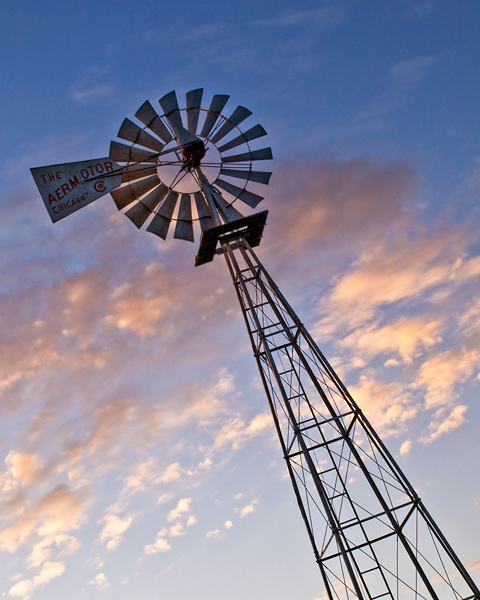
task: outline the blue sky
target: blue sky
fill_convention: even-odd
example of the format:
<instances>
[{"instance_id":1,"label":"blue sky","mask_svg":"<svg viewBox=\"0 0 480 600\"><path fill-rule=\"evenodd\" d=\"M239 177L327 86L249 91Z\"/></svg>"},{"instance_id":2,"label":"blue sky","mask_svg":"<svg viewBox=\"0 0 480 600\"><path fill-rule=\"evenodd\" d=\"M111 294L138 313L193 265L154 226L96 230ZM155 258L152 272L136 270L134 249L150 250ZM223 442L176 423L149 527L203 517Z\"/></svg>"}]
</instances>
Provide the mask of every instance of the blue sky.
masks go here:
<instances>
[{"instance_id":1,"label":"blue sky","mask_svg":"<svg viewBox=\"0 0 480 600\"><path fill-rule=\"evenodd\" d=\"M205 104L216 93L230 94L229 108L242 104L254 112L247 123L264 125L274 154L272 179L260 208L271 211L259 255L377 428L474 578L479 582L480 495L478 453L480 366L480 280L479 3L434 0L254 2L75 2L20 0L0 8L1 82L1 292L0 397L3 415L0 431L0 538L2 595L7 598L159 598L315 600L323 598L322 586L288 480L226 267L221 260L194 269L196 246L179 240L162 241L135 229L107 196L53 226L29 173L31 167L105 156L125 116L130 118L147 98L153 103L174 88L181 103L187 91L203 86Z\"/></svg>"}]
</instances>

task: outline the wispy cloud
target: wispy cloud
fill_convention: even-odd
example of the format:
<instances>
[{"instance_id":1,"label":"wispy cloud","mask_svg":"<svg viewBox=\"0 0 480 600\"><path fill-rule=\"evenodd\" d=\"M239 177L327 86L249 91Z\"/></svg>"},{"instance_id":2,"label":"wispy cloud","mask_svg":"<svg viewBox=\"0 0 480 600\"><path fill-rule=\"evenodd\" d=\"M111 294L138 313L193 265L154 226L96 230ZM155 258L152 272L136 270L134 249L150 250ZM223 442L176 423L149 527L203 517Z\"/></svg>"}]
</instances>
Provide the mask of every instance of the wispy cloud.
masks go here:
<instances>
[{"instance_id":1,"label":"wispy cloud","mask_svg":"<svg viewBox=\"0 0 480 600\"><path fill-rule=\"evenodd\" d=\"M68 93L71 100L75 103L81 105L87 105L109 97L113 92L113 87L108 80L108 72L104 69L97 66L93 66L84 72L69 88Z\"/></svg>"},{"instance_id":2,"label":"wispy cloud","mask_svg":"<svg viewBox=\"0 0 480 600\"><path fill-rule=\"evenodd\" d=\"M282 28L291 28L309 26L321 27L323 29L337 25L343 21L346 17L346 11L344 6L331 4L322 7L311 9L301 9L284 11L268 19L258 20L254 21L253 25L265 27Z\"/></svg>"},{"instance_id":3,"label":"wispy cloud","mask_svg":"<svg viewBox=\"0 0 480 600\"><path fill-rule=\"evenodd\" d=\"M9 595L13 597L22 597L24 600L28 599L36 588L41 587L52 580L61 576L65 570L65 565L60 562L45 562L37 575L30 579L21 580L9 589Z\"/></svg>"}]
</instances>

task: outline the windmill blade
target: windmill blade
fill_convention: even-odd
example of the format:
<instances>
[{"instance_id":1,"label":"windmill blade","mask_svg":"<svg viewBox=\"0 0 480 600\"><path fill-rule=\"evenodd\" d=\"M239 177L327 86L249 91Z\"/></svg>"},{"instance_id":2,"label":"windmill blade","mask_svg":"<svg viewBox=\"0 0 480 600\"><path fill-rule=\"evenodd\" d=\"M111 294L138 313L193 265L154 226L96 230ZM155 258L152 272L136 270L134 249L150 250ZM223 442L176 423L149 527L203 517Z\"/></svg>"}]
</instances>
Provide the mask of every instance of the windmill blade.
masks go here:
<instances>
[{"instance_id":1,"label":"windmill blade","mask_svg":"<svg viewBox=\"0 0 480 600\"><path fill-rule=\"evenodd\" d=\"M171 92L162 97L159 101L160 105L161 105L167 119L171 125L176 135L178 136L180 132L184 128L181 116L175 91L173 89Z\"/></svg>"},{"instance_id":2,"label":"windmill blade","mask_svg":"<svg viewBox=\"0 0 480 600\"><path fill-rule=\"evenodd\" d=\"M135 115L138 119L166 143L170 142L173 138L173 137L149 101L147 100L138 110Z\"/></svg>"},{"instance_id":3,"label":"windmill blade","mask_svg":"<svg viewBox=\"0 0 480 600\"><path fill-rule=\"evenodd\" d=\"M156 155L149 151L120 143L116 141L112 141L110 147L110 151L109 155L114 161L130 163L138 163L142 162L147 163L156 163L157 161Z\"/></svg>"},{"instance_id":4,"label":"windmill blade","mask_svg":"<svg viewBox=\"0 0 480 600\"><path fill-rule=\"evenodd\" d=\"M187 110L187 128L191 133L196 134L201 104L203 93L203 89L199 89L190 91L186 94Z\"/></svg>"},{"instance_id":5,"label":"windmill blade","mask_svg":"<svg viewBox=\"0 0 480 600\"><path fill-rule=\"evenodd\" d=\"M215 124L220 114L229 98L229 95L215 95L212 100L209 110L200 135L202 137L207 137Z\"/></svg>"},{"instance_id":6,"label":"windmill blade","mask_svg":"<svg viewBox=\"0 0 480 600\"><path fill-rule=\"evenodd\" d=\"M147 228L147 231L152 233L160 237L165 240L168 232L173 213L178 197L178 192L170 191L164 200L160 208L157 212Z\"/></svg>"},{"instance_id":7,"label":"windmill blade","mask_svg":"<svg viewBox=\"0 0 480 600\"><path fill-rule=\"evenodd\" d=\"M210 209L202 193L200 192L195 192L194 196L196 207L201 229L202 232L214 227L215 225L214 221L211 214Z\"/></svg>"},{"instance_id":8,"label":"windmill blade","mask_svg":"<svg viewBox=\"0 0 480 600\"><path fill-rule=\"evenodd\" d=\"M156 173L155 175L130 183L111 192L111 195L118 209L121 210L131 203L150 191L155 187L161 183Z\"/></svg>"},{"instance_id":9,"label":"windmill blade","mask_svg":"<svg viewBox=\"0 0 480 600\"><path fill-rule=\"evenodd\" d=\"M183 240L194 242L194 237L192 215L192 211L190 194L182 194L180 204L174 236L175 239L185 239Z\"/></svg>"},{"instance_id":10,"label":"windmill blade","mask_svg":"<svg viewBox=\"0 0 480 600\"><path fill-rule=\"evenodd\" d=\"M243 215L223 198L221 194L217 192L213 192L214 199L221 214L226 217L225 221L234 221L243 218Z\"/></svg>"},{"instance_id":11,"label":"windmill blade","mask_svg":"<svg viewBox=\"0 0 480 600\"><path fill-rule=\"evenodd\" d=\"M164 144L146 132L144 130L127 118L125 118L117 135L120 138L151 149L157 152L161 152L164 147Z\"/></svg>"},{"instance_id":12,"label":"windmill blade","mask_svg":"<svg viewBox=\"0 0 480 600\"><path fill-rule=\"evenodd\" d=\"M272 152L270 147L262 149L248 152L241 154L224 157L222 157L222 163L243 162L249 161L264 160L269 160L273 158Z\"/></svg>"},{"instance_id":13,"label":"windmill blade","mask_svg":"<svg viewBox=\"0 0 480 600\"><path fill-rule=\"evenodd\" d=\"M223 125L215 135L212 139L211 142L215 144L220 140L239 124L252 114L252 112L244 107L238 106L232 114Z\"/></svg>"},{"instance_id":14,"label":"windmill blade","mask_svg":"<svg viewBox=\"0 0 480 600\"><path fill-rule=\"evenodd\" d=\"M267 133L263 127L259 123L253 127L235 138L218 149L220 153L224 152L240 145L244 143L258 138L267 135Z\"/></svg>"},{"instance_id":15,"label":"windmill blade","mask_svg":"<svg viewBox=\"0 0 480 600\"><path fill-rule=\"evenodd\" d=\"M248 170L232 169L220 169L220 175L222 175L237 178L255 182L260 183L267 185L269 182L272 173L268 172Z\"/></svg>"},{"instance_id":16,"label":"windmill blade","mask_svg":"<svg viewBox=\"0 0 480 600\"><path fill-rule=\"evenodd\" d=\"M247 190L236 186L220 179L217 179L215 184L253 208L255 208L263 198L256 194Z\"/></svg>"},{"instance_id":17,"label":"windmill blade","mask_svg":"<svg viewBox=\"0 0 480 600\"><path fill-rule=\"evenodd\" d=\"M135 224L138 229L140 229L148 218L157 207L168 192L169 188L162 183L156 187L149 194L145 196L124 214Z\"/></svg>"},{"instance_id":18,"label":"windmill blade","mask_svg":"<svg viewBox=\"0 0 480 600\"><path fill-rule=\"evenodd\" d=\"M143 178L157 173L157 167L152 165L148 164L139 163L134 165L127 166L122 168L122 178L121 182L124 183L135 180Z\"/></svg>"}]
</instances>

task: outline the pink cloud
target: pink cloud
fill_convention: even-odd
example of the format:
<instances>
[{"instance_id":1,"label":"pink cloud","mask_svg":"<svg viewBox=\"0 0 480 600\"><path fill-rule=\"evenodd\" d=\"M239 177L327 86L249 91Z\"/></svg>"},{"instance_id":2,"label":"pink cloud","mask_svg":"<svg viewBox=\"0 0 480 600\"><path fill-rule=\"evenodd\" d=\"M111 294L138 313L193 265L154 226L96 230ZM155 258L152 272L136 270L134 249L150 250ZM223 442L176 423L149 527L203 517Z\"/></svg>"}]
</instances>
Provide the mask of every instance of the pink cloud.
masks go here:
<instances>
[{"instance_id":1,"label":"pink cloud","mask_svg":"<svg viewBox=\"0 0 480 600\"><path fill-rule=\"evenodd\" d=\"M439 335L441 325L440 321L432 321L419 317L403 318L383 326L377 326L373 324L357 328L349 335L339 342L340 346L347 348L356 354L366 358L370 358L382 353L397 353L405 363L411 363L415 357L419 356L422 351L435 345L442 341Z\"/></svg>"}]
</instances>

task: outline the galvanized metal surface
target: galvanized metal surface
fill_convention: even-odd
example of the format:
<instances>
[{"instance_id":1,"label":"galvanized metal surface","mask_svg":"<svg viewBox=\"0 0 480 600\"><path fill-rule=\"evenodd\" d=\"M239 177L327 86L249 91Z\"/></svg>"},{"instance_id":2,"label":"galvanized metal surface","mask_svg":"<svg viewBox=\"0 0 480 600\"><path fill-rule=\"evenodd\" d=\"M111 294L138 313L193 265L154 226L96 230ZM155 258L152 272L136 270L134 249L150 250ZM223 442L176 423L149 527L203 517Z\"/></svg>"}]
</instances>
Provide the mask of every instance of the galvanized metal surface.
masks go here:
<instances>
[{"instance_id":1,"label":"galvanized metal surface","mask_svg":"<svg viewBox=\"0 0 480 600\"><path fill-rule=\"evenodd\" d=\"M119 166L111 157L83 161L31 168L32 175L52 221L56 222L86 206L119 186L122 179L122 173Z\"/></svg>"},{"instance_id":2,"label":"galvanized metal surface","mask_svg":"<svg viewBox=\"0 0 480 600\"><path fill-rule=\"evenodd\" d=\"M245 132L242 133L238 136L229 142L220 147L219 148L219 152L223 153L224 152L240 145L247 141L251 141L267 135L267 133L261 125L258 124L253 127Z\"/></svg>"},{"instance_id":3,"label":"galvanized metal surface","mask_svg":"<svg viewBox=\"0 0 480 600\"><path fill-rule=\"evenodd\" d=\"M138 110L135 114L136 117L155 134L166 143L170 142L174 139L172 135L168 130L149 101L147 100Z\"/></svg>"},{"instance_id":4,"label":"galvanized metal surface","mask_svg":"<svg viewBox=\"0 0 480 600\"><path fill-rule=\"evenodd\" d=\"M182 194L180 204L176 225L174 234L174 238L194 242L194 236L192 216L192 209L190 195L188 194Z\"/></svg>"},{"instance_id":5,"label":"galvanized metal surface","mask_svg":"<svg viewBox=\"0 0 480 600\"><path fill-rule=\"evenodd\" d=\"M218 118L229 98L229 95L215 95L212 100L212 101L208 110L208 114L204 123L200 136L206 138L208 137Z\"/></svg>"},{"instance_id":6,"label":"galvanized metal surface","mask_svg":"<svg viewBox=\"0 0 480 600\"><path fill-rule=\"evenodd\" d=\"M229 118L225 122L222 126L217 132L211 139L212 143L216 144L238 125L253 113L251 111L242 106L238 106Z\"/></svg>"},{"instance_id":7,"label":"galvanized metal surface","mask_svg":"<svg viewBox=\"0 0 480 600\"><path fill-rule=\"evenodd\" d=\"M186 94L187 112L187 127L190 132L196 134L198 123L202 98L203 94L203 89L199 89L190 91Z\"/></svg>"},{"instance_id":8,"label":"galvanized metal surface","mask_svg":"<svg viewBox=\"0 0 480 600\"><path fill-rule=\"evenodd\" d=\"M117 135L118 137L136 144L144 146L151 149L155 152L160 152L164 149L164 144L146 132L140 127L127 118L125 118L122 124Z\"/></svg>"}]
</instances>

